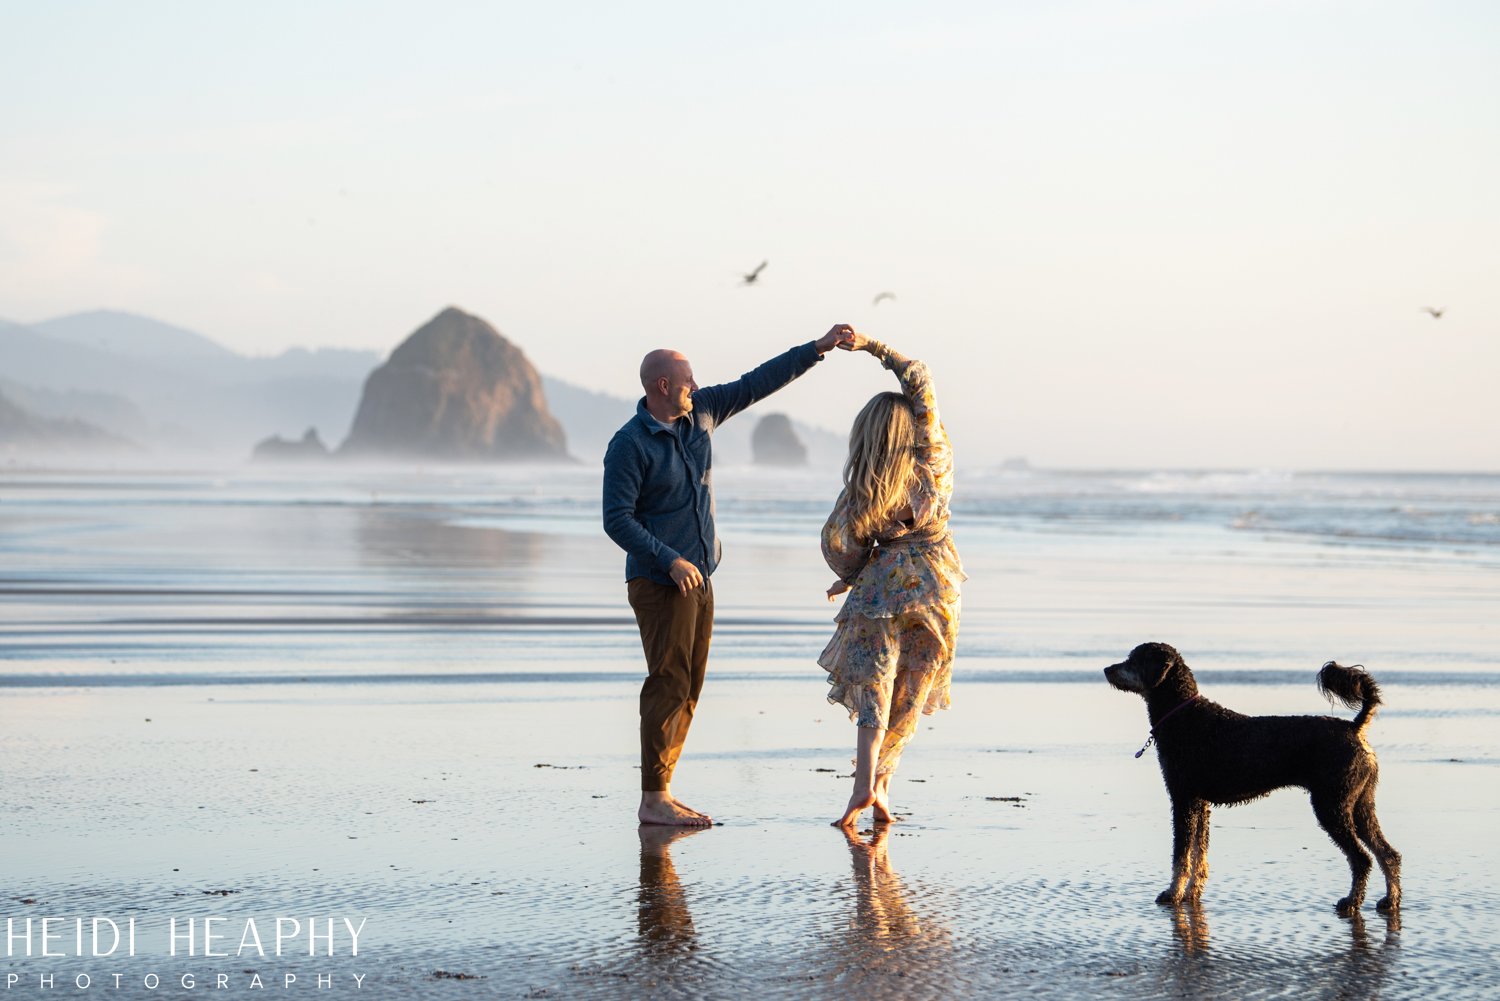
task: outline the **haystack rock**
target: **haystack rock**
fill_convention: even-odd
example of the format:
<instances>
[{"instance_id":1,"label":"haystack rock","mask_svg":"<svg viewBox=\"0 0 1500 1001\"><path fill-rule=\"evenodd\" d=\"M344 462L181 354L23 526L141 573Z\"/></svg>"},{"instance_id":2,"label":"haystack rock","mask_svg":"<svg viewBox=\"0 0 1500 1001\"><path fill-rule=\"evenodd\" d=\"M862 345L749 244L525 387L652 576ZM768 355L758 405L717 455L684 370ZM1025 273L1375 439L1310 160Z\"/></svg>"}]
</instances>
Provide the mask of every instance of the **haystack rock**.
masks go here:
<instances>
[{"instance_id":1,"label":"haystack rock","mask_svg":"<svg viewBox=\"0 0 1500 1001\"><path fill-rule=\"evenodd\" d=\"M763 417L756 425L751 438L753 462L758 465L785 466L803 466L807 464L808 450L797 434L788 416L780 413L771 413Z\"/></svg>"},{"instance_id":2,"label":"haystack rock","mask_svg":"<svg viewBox=\"0 0 1500 1001\"><path fill-rule=\"evenodd\" d=\"M349 436L340 449L340 456L431 459L455 461L567 459L565 435L559 422L548 411L539 375L520 350L482 319L450 307L412 334L367 379Z\"/></svg>"}]
</instances>

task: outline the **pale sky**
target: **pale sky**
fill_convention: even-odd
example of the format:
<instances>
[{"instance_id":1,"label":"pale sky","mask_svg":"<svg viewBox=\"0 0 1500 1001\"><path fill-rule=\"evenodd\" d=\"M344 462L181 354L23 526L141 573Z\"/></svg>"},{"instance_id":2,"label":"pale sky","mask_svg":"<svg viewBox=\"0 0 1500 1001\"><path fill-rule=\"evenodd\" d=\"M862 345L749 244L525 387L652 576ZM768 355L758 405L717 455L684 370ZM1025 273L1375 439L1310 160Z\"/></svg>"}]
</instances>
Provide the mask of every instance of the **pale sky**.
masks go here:
<instances>
[{"instance_id":1,"label":"pale sky","mask_svg":"<svg viewBox=\"0 0 1500 1001\"><path fill-rule=\"evenodd\" d=\"M249 354L323 345L387 350L450 303L487 318L548 374L631 398L640 355L660 345L685 351L702 383L721 381L844 320L931 364L961 463L1024 455L1040 466L1500 469L1500 4L1221 0L1002 3L321 3L317 2L0 3L0 318L23 323L99 307L136 312L187 327ZM868 357L837 356L782 394L774 406L841 433L865 398L890 380ZM758 287L740 287L736 276L769 259Z\"/></svg>"}]
</instances>

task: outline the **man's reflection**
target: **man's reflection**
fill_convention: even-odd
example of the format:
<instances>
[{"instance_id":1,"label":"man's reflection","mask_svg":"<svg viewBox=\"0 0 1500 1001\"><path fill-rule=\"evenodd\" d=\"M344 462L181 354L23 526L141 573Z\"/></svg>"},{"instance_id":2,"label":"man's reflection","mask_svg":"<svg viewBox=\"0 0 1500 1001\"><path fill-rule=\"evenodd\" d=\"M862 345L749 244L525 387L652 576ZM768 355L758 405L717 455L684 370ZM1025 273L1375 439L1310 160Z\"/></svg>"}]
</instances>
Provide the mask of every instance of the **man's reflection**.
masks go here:
<instances>
[{"instance_id":1,"label":"man's reflection","mask_svg":"<svg viewBox=\"0 0 1500 1001\"><path fill-rule=\"evenodd\" d=\"M696 947L695 930L683 889L670 854L670 846L677 841L701 832L707 828L688 828L659 825L640 825L639 832L641 849L638 897L638 943L643 955L661 958L686 955Z\"/></svg>"}]
</instances>

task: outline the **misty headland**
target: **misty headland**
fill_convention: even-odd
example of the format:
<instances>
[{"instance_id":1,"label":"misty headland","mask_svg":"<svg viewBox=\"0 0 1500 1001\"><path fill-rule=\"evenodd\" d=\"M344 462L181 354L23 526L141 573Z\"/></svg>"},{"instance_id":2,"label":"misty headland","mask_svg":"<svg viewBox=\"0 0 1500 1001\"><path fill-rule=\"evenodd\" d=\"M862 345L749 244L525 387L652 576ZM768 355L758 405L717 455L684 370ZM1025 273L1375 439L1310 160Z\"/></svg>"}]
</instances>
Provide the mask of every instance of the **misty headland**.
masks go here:
<instances>
[{"instance_id":1,"label":"misty headland","mask_svg":"<svg viewBox=\"0 0 1500 1001\"><path fill-rule=\"evenodd\" d=\"M294 348L266 358L240 354L191 329L127 313L99 309L26 325L0 321L0 460L27 468L54 465L236 465L253 456L262 461L346 460L394 464L458 462L597 461L610 435L634 412L635 400L592 390L535 370L521 346L482 318L449 306L401 338L387 357L373 351L329 348ZM774 433L825 462L841 461L842 436L777 414L759 414L727 426L715 439L721 462L750 462L756 422L773 416Z\"/></svg>"}]
</instances>

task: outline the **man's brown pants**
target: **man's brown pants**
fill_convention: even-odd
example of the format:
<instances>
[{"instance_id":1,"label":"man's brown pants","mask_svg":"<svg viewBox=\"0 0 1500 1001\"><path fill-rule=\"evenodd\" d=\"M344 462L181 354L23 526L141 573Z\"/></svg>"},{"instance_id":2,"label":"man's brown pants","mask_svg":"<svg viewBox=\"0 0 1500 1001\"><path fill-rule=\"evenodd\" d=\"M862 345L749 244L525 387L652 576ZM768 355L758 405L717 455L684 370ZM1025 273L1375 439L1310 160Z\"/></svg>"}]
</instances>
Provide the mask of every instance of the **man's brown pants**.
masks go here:
<instances>
[{"instance_id":1,"label":"man's brown pants","mask_svg":"<svg viewBox=\"0 0 1500 1001\"><path fill-rule=\"evenodd\" d=\"M684 595L674 586L661 585L643 577L628 581L628 597L638 622L648 673L640 694L642 791L666 790L685 742L704 680L713 624L714 602L710 581Z\"/></svg>"}]
</instances>

